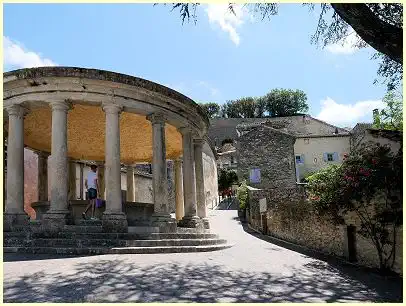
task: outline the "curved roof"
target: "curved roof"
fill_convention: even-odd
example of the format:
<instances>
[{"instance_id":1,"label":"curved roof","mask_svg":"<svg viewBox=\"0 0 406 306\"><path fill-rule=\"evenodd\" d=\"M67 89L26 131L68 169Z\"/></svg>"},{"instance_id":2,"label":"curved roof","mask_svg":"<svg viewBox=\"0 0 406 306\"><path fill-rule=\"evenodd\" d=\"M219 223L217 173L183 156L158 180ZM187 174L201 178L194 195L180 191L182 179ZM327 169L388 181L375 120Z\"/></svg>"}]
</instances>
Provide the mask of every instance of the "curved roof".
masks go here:
<instances>
[{"instance_id":1,"label":"curved roof","mask_svg":"<svg viewBox=\"0 0 406 306\"><path fill-rule=\"evenodd\" d=\"M101 108L102 103L112 103L120 105L123 109L120 119L121 162L128 164L139 162L149 162L152 158L152 132L151 123L146 119L146 115L153 113L160 113L166 118L165 134L167 159L174 159L182 155L182 137L177 128L189 126L197 136L205 138L209 123L207 116L200 106L191 99L176 91L153 82L136 77L102 70L72 67L39 67L41 68L22 69L4 73L3 85L4 85L3 108L15 104L20 104L29 110L24 120L24 141L25 145L35 150L50 152L51 148L52 114L49 102L69 100L74 107L68 113L68 156L73 159L88 159L100 161L104 160L105 152L105 116Z\"/></svg>"}]
</instances>

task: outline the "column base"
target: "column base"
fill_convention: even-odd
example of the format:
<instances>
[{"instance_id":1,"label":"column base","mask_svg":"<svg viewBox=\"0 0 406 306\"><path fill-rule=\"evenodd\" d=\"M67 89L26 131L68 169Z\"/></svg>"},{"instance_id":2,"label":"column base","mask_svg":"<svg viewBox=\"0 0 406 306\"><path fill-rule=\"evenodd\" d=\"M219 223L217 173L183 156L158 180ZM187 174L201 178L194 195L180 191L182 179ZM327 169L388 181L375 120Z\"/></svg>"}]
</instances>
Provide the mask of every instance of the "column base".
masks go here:
<instances>
[{"instance_id":1,"label":"column base","mask_svg":"<svg viewBox=\"0 0 406 306\"><path fill-rule=\"evenodd\" d=\"M70 223L71 218L70 213L68 210L56 211L49 210L48 212L43 215L42 222L42 227L44 232L51 233L57 233L63 230L64 226Z\"/></svg>"},{"instance_id":2,"label":"column base","mask_svg":"<svg viewBox=\"0 0 406 306\"><path fill-rule=\"evenodd\" d=\"M190 228L194 228L203 230L204 228L203 222L199 217L195 216L184 216L178 223L178 227Z\"/></svg>"},{"instance_id":3,"label":"column base","mask_svg":"<svg viewBox=\"0 0 406 306\"><path fill-rule=\"evenodd\" d=\"M151 222L153 227L159 227L159 232L162 233L176 233L176 220L169 215L170 214L154 213L151 218Z\"/></svg>"},{"instance_id":4,"label":"column base","mask_svg":"<svg viewBox=\"0 0 406 306\"><path fill-rule=\"evenodd\" d=\"M5 232L29 230L29 216L25 213L6 213L3 215L4 227L3 225L4 229Z\"/></svg>"},{"instance_id":5,"label":"column base","mask_svg":"<svg viewBox=\"0 0 406 306\"><path fill-rule=\"evenodd\" d=\"M127 233L128 231L128 224L126 214L122 212L121 213L109 212L105 212L102 217L102 226L103 232L114 233Z\"/></svg>"},{"instance_id":6,"label":"column base","mask_svg":"<svg viewBox=\"0 0 406 306\"><path fill-rule=\"evenodd\" d=\"M201 218L203 223L204 229L210 229L210 226L209 219L206 217L202 218Z\"/></svg>"}]
</instances>

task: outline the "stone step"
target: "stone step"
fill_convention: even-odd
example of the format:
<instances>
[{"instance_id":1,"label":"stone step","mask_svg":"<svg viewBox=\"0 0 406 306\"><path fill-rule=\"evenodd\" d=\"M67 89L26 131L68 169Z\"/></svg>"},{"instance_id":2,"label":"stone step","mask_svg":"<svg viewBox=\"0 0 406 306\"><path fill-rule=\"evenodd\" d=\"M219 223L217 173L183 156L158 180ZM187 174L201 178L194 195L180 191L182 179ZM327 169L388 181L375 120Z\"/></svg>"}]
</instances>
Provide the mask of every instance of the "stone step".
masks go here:
<instances>
[{"instance_id":1,"label":"stone step","mask_svg":"<svg viewBox=\"0 0 406 306\"><path fill-rule=\"evenodd\" d=\"M102 225L102 221L100 220L80 220L78 223L79 226L100 226Z\"/></svg>"},{"instance_id":2,"label":"stone step","mask_svg":"<svg viewBox=\"0 0 406 306\"><path fill-rule=\"evenodd\" d=\"M25 240L13 238L4 240L4 246L9 247L60 247L64 248L69 247L79 248L86 247L144 247L169 246L189 246L210 245L225 244L227 241L223 239L173 239L151 240L117 240L95 239L86 240L64 239L43 239Z\"/></svg>"},{"instance_id":3,"label":"stone step","mask_svg":"<svg viewBox=\"0 0 406 306\"><path fill-rule=\"evenodd\" d=\"M64 227L64 231L68 232L85 233L101 233L102 231L102 226L100 225L65 225Z\"/></svg>"},{"instance_id":4,"label":"stone step","mask_svg":"<svg viewBox=\"0 0 406 306\"><path fill-rule=\"evenodd\" d=\"M208 229L201 229L189 228L177 227L177 233L210 233L210 230Z\"/></svg>"},{"instance_id":5,"label":"stone step","mask_svg":"<svg viewBox=\"0 0 406 306\"><path fill-rule=\"evenodd\" d=\"M143 234L159 233L159 227L145 226L129 226L128 229L128 233Z\"/></svg>"},{"instance_id":6,"label":"stone step","mask_svg":"<svg viewBox=\"0 0 406 306\"><path fill-rule=\"evenodd\" d=\"M56 234L51 235L43 233L32 233L31 235L32 239L39 238L52 238L75 239L109 239L130 240L151 239L155 240L164 239L201 239L218 238L218 235L210 233L202 233L198 234L194 233L150 233L145 234L127 233L108 233L100 232L96 233L86 232L74 232L60 232Z\"/></svg>"},{"instance_id":7,"label":"stone step","mask_svg":"<svg viewBox=\"0 0 406 306\"><path fill-rule=\"evenodd\" d=\"M62 248L54 247L4 247L4 253L20 253L43 254L73 255L91 255L114 254L146 254L169 253L177 253L200 252L206 252L220 250L232 247L234 245L228 244L217 244L219 245L195 246L168 246L146 247L117 247L113 248L99 247L72 248L66 247Z\"/></svg>"}]
</instances>

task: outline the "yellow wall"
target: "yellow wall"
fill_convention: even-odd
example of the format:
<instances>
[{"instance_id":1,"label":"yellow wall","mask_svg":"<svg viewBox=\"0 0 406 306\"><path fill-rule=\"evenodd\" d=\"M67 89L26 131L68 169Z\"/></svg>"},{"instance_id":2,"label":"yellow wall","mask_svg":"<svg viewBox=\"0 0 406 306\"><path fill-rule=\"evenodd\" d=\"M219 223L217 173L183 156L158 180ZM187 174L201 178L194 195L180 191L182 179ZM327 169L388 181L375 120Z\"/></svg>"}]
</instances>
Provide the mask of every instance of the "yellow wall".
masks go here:
<instances>
[{"instance_id":1,"label":"yellow wall","mask_svg":"<svg viewBox=\"0 0 406 306\"><path fill-rule=\"evenodd\" d=\"M298 166L301 179L305 173L316 171L326 167L332 164L341 164L343 160L344 154L349 153L350 151L350 137L344 136L346 137L333 137L311 138L297 138L294 147L295 156L303 154L304 156L304 164L299 164ZM325 162L323 157L323 153L333 153L338 152L338 161Z\"/></svg>"}]
</instances>

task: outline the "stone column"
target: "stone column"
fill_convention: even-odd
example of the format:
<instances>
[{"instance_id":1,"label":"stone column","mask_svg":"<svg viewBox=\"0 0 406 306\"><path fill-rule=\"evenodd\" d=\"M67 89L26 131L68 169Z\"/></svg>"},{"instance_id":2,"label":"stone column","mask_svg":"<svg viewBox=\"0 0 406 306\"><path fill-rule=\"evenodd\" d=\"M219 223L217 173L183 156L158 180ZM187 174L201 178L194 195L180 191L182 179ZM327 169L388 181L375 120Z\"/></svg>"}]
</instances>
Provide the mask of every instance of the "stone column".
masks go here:
<instances>
[{"instance_id":1,"label":"stone column","mask_svg":"<svg viewBox=\"0 0 406 306\"><path fill-rule=\"evenodd\" d=\"M43 218L44 228L51 232L57 232L61 230L64 225L68 222L69 215L68 206L68 159L67 155L68 151L67 145L68 141L67 136L67 115L72 106L68 101L60 101L50 103L52 110L52 128L51 145L50 168L50 183L51 193L50 208Z\"/></svg>"},{"instance_id":2,"label":"stone column","mask_svg":"<svg viewBox=\"0 0 406 306\"><path fill-rule=\"evenodd\" d=\"M168 193L167 168L166 159L165 128L165 120L163 116L159 114L152 114L146 117L152 124L152 139L153 147L152 170L153 199L154 205L154 212L152 220L153 225L160 227L160 232L165 232L176 231L176 224L169 214Z\"/></svg>"},{"instance_id":3,"label":"stone column","mask_svg":"<svg viewBox=\"0 0 406 306\"><path fill-rule=\"evenodd\" d=\"M123 211L122 206L121 181L120 147L120 114L122 110L122 107L118 105L110 103L103 103L103 110L106 115L106 132L105 147L105 174L106 196L106 209L103 215L102 225L105 232L128 232L128 225L126 216Z\"/></svg>"},{"instance_id":4,"label":"stone column","mask_svg":"<svg viewBox=\"0 0 406 306\"><path fill-rule=\"evenodd\" d=\"M76 163L77 162L69 160L68 171L68 200L76 200Z\"/></svg>"},{"instance_id":5,"label":"stone column","mask_svg":"<svg viewBox=\"0 0 406 306\"><path fill-rule=\"evenodd\" d=\"M80 199L83 200L84 198L84 164L82 163L78 164L80 165Z\"/></svg>"},{"instance_id":6,"label":"stone column","mask_svg":"<svg viewBox=\"0 0 406 306\"><path fill-rule=\"evenodd\" d=\"M101 199L105 200L105 169L104 162L101 162L97 163L97 177L99 189L100 194L97 196ZM121 187L120 188L121 190Z\"/></svg>"},{"instance_id":7,"label":"stone column","mask_svg":"<svg viewBox=\"0 0 406 306\"><path fill-rule=\"evenodd\" d=\"M184 217L180 220L178 224L180 227L184 227L195 228L202 227L203 225L200 219L196 214L197 213L196 202L196 184L195 177L193 144L192 139L192 130L188 127L178 129L182 135L183 143L183 181L184 203Z\"/></svg>"},{"instance_id":8,"label":"stone column","mask_svg":"<svg viewBox=\"0 0 406 306\"><path fill-rule=\"evenodd\" d=\"M38 190L38 201L48 201L48 160L49 154L45 152L42 151L37 153L38 157L38 166L37 164L38 170L37 186Z\"/></svg>"},{"instance_id":9,"label":"stone column","mask_svg":"<svg viewBox=\"0 0 406 306\"><path fill-rule=\"evenodd\" d=\"M127 201L129 202L133 202L135 201L134 184L134 171L132 166L127 166L127 171L126 175L127 183L126 182L127 188Z\"/></svg>"},{"instance_id":10,"label":"stone column","mask_svg":"<svg viewBox=\"0 0 406 306\"><path fill-rule=\"evenodd\" d=\"M203 149L204 139L194 139L194 156L195 166L196 186L196 190L197 212L197 216L201 218L203 222L205 228L208 229L209 227L209 222L207 217L206 206L205 194L204 183L203 160Z\"/></svg>"},{"instance_id":11,"label":"stone column","mask_svg":"<svg viewBox=\"0 0 406 306\"><path fill-rule=\"evenodd\" d=\"M183 189L183 185L182 164L182 160L178 159L174 161L175 179L175 199L176 207L175 212L176 216L176 220L181 220L184 216L184 208Z\"/></svg>"},{"instance_id":12,"label":"stone column","mask_svg":"<svg viewBox=\"0 0 406 306\"><path fill-rule=\"evenodd\" d=\"M16 226L28 224L28 216L24 210L24 121L25 109L19 105L12 105L6 108L9 118L9 125L7 149L7 192L6 205L4 217L4 231L10 231L14 230Z\"/></svg>"}]
</instances>

